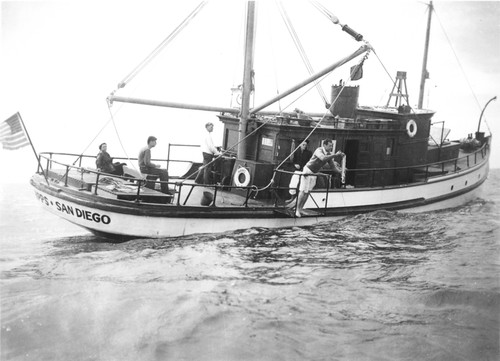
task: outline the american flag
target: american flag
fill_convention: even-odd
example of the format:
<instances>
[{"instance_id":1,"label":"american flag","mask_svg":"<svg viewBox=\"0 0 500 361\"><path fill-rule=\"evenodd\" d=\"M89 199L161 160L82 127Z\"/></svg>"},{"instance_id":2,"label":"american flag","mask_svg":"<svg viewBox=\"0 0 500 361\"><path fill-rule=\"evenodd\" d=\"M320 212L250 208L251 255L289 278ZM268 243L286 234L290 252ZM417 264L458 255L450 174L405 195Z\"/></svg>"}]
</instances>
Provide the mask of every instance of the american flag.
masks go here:
<instances>
[{"instance_id":1,"label":"american flag","mask_svg":"<svg viewBox=\"0 0 500 361\"><path fill-rule=\"evenodd\" d=\"M21 124L20 113L15 114L0 124L0 141L2 144L4 149L13 150L26 146L30 144L26 134Z\"/></svg>"}]
</instances>

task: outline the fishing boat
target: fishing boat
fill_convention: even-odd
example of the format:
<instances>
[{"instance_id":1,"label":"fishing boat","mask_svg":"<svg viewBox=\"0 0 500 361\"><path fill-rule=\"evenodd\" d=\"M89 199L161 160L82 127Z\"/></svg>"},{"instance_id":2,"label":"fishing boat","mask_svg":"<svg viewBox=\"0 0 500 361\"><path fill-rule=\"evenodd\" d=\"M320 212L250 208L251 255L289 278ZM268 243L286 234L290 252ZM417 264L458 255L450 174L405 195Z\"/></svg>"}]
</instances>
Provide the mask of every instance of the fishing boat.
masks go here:
<instances>
[{"instance_id":1,"label":"fishing boat","mask_svg":"<svg viewBox=\"0 0 500 361\"><path fill-rule=\"evenodd\" d=\"M117 239L173 237L198 233L220 232L257 227L280 227L303 226L332 221L348 216L380 210L414 212L424 212L460 206L476 198L488 175L491 135L480 131L482 112L477 131L461 140L449 140L446 126L432 123L433 111L422 108L422 94L425 87L427 48L425 48L418 108L411 108L406 88L407 73L399 70L392 82L392 90L385 106L358 105L360 87L356 82L362 75L363 65L374 50L365 38L318 3L313 4L329 18L335 27L361 45L358 49L292 87L259 105L251 105L252 94L258 91L254 82L253 57L256 11L255 2L249 1L246 5L243 83L234 89L235 102L229 107L199 105L121 96L118 92L128 83L124 80L108 98L109 107L118 102L203 111L215 113L223 128L222 155L214 159L210 173L211 184L196 181L198 173L206 170L198 161L170 158L170 148L192 146L185 144L170 144L167 159L154 159L169 170L175 164L185 164L185 171L168 179L168 192L161 192L162 183L130 166L138 159L114 158L127 163L123 176L106 174L95 167L96 155L44 152L38 154L38 169L31 179L35 194L43 207L54 214L103 237ZM305 177L296 172L292 164L293 156L302 142L308 141L311 151L321 146L324 139L333 139L333 152L343 151L336 160L339 170L334 171L326 167L316 174L316 185L307 198L302 213L296 213L300 184ZM287 111L270 111L267 107L306 87L313 87L324 77L342 66L349 66L349 78L332 85L330 98L323 112ZM205 3L201 3L176 29L175 34L201 11ZM429 29L432 11L432 1L429 8ZM290 183L294 176L299 182Z\"/></svg>"}]
</instances>

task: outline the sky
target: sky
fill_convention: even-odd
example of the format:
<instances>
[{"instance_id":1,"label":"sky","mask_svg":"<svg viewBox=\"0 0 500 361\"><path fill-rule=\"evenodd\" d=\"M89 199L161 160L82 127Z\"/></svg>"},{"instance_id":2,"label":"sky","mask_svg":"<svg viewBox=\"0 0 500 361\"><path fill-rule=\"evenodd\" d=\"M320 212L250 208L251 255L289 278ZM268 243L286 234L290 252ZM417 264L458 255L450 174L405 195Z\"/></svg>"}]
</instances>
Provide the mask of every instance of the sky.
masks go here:
<instances>
[{"instance_id":1,"label":"sky","mask_svg":"<svg viewBox=\"0 0 500 361\"><path fill-rule=\"evenodd\" d=\"M158 145L153 151L153 157L166 157L168 143L198 144L207 121L215 122L214 140L221 144L223 127L213 113L115 103L109 108L105 98L115 90L116 95L228 107L231 103L231 89L242 82L242 25L244 17L242 1L211 1L168 46L124 88L117 90L117 86L199 3L194 1L13 1L0 0L0 121L20 112L37 152L47 151L97 154L99 143L107 142L110 155L135 157L149 135L158 136ZM435 1L427 70L431 74L426 87L424 107L436 111L434 122L445 121L446 128L451 128L450 139L460 139L476 131L480 113L487 101L500 93L500 2L466 1ZM360 32L375 50L365 63L364 78L352 85L360 85L360 105L385 105L396 71L406 71L410 105L417 104L427 14L426 3L421 1L377 1L343 0L320 2L345 24ZM306 78L308 74L272 1L260 1L257 6L258 17L255 51L255 106ZM314 69L320 70L351 53L360 46L307 2L284 1L285 9ZM0 150L0 163L4 169L15 169L18 176L28 178L37 169L33 151L29 147L16 151ZM290 110L297 107L305 111L324 112L323 101L313 89L299 99L295 94L271 108ZM500 134L500 101L490 103L483 117L482 132ZM346 78L349 66L336 71L322 82L323 91L328 95L332 84ZM500 151L495 137L491 162L492 167L500 168ZM175 157L184 156L178 150Z\"/></svg>"}]
</instances>

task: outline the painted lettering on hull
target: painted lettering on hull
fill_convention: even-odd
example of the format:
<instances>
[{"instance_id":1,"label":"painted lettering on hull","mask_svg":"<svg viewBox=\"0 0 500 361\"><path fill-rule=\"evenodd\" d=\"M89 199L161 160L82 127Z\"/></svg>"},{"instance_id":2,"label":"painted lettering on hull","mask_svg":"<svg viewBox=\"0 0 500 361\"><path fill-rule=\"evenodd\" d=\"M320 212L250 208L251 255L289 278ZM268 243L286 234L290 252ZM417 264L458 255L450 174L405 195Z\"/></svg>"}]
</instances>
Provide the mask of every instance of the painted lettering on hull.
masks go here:
<instances>
[{"instance_id":1,"label":"painted lettering on hull","mask_svg":"<svg viewBox=\"0 0 500 361\"><path fill-rule=\"evenodd\" d=\"M106 224L106 225L111 223L111 219L108 215L90 211L78 208L65 203L60 201L52 201L46 196L40 193L35 191L36 198L43 204L60 212L72 216L76 218L81 218L87 221L98 223Z\"/></svg>"}]
</instances>

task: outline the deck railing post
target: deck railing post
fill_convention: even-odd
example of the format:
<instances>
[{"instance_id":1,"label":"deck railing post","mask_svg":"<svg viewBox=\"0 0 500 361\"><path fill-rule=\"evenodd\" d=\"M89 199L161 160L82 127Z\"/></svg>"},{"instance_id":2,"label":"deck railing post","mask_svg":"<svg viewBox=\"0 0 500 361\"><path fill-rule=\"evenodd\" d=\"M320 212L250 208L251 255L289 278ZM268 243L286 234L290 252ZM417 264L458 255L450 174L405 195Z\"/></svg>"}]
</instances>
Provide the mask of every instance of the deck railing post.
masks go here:
<instances>
[{"instance_id":1,"label":"deck railing post","mask_svg":"<svg viewBox=\"0 0 500 361\"><path fill-rule=\"evenodd\" d=\"M37 167L37 172L35 173L40 173L40 170L43 174L43 169L41 165L41 156L39 155L37 155L38 160L37 164L38 162Z\"/></svg>"},{"instance_id":2,"label":"deck railing post","mask_svg":"<svg viewBox=\"0 0 500 361\"><path fill-rule=\"evenodd\" d=\"M178 191L177 206L180 206L181 192L181 191L183 184L179 182L176 184L179 186Z\"/></svg>"},{"instance_id":3,"label":"deck railing post","mask_svg":"<svg viewBox=\"0 0 500 361\"><path fill-rule=\"evenodd\" d=\"M97 195L99 180L100 176L100 172L98 172L96 178L95 190L94 191L95 195Z\"/></svg>"},{"instance_id":4,"label":"deck railing post","mask_svg":"<svg viewBox=\"0 0 500 361\"><path fill-rule=\"evenodd\" d=\"M469 168L470 167L469 156L468 154L467 156L467 168Z\"/></svg>"},{"instance_id":5,"label":"deck railing post","mask_svg":"<svg viewBox=\"0 0 500 361\"><path fill-rule=\"evenodd\" d=\"M185 201L184 201L183 205L187 205L186 204L192 193L192 192L196 186L197 185L192 184L191 187L191 188L187 196L186 197Z\"/></svg>"},{"instance_id":6,"label":"deck railing post","mask_svg":"<svg viewBox=\"0 0 500 361\"><path fill-rule=\"evenodd\" d=\"M212 205L210 206L215 207L216 200L217 196L218 185L214 185L214 195L212 203Z\"/></svg>"},{"instance_id":7,"label":"deck railing post","mask_svg":"<svg viewBox=\"0 0 500 361\"><path fill-rule=\"evenodd\" d=\"M170 159L170 153L171 145L169 142L168 146L167 157L167 161L166 170L168 174Z\"/></svg>"},{"instance_id":8,"label":"deck railing post","mask_svg":"<svg viewBox=\"0 0 500 361\"><path fill-rule=\"evenodd\" d=\"M296 191L295 206L296 211L298 207L298 201L299 197L300 187L302 179L302 176L299 176L299 180L296 188ZM307 176L306 174L305 178Z\"/></svg>"},{"instance_id":9,"label":"deck railing post","mask_svg":"<svg viewBox=\"0 0 500 361\"><path fill-rule=\"evenodd\" d=\"M66 166L65 181L65 187L69 186L68 185L69 168L69 167L70 166Z\"/></svg>"},{"instance_id":10,"label":"deck railing post","mask_svg":"<svg viewBox=\"0 0 500 361\"><path fill-rule=\"evenodd\" d=\"M246 187L246 198L244 204L245 207L248 207L248 203L250 190L250 187Z\"/></svg>"},{"instance_id":11,"label":"deck railing post","mask_svg":"<svg viewBox=\"0 0 500 361\"><path fill-rule=\"evenodd\" d=\"M429 181L428 180L429 165L426 165L425 178L425 182Z\"/></svg>"},{"instance_id":12,"label":"deck railing post","mask_svg":"<svg viewBox=\"0 0 500 361\"><path fill-rule=\"evenodd\" d=\"M140 202L140 191L143 180L142 179L138 179L137 191L136 196L136 202Z\"/></svg>"},{"instance_id":13,"label":"deck railing post","mask_svg":"<svg viewBox=\"0 0 500 361\"><path fill-rule=\"evenodd\" d=\"M325 201L325 216L326 214L328 204L328 200L330 187L332 176L330 175L328 175L327 180L327 185Z\"/></svg>"},{"instance_id":14,"label":"deck railing post","mask_svg":"<svg viewBox=\"0 0 500 361\"><path fill-rule=\"evenodd\" d=\"M454 173L456 173L458 168L458 159L455 159L454 164Z\"/></svg>"},{"instance_id":15,"label":"deck railing post","mask_svg":"<svg viewBox=\"0 0 500 361\"><path fill-rule=\"evenodd\" d=\"M278 198L277 191L279 191L279 187L273 187L269 189L271 189L271 192L274 188L274 193L273 193L275 198L274 205L276 208L278 203ZM274 179L277 173L278 173L276 169L273 170L273 175L271 179ZM279 180L278 183L279 185ZM281 173L280 174L281 176ZM274 183L273 184L274 186Z\"/></svg>"}]
</instances>

